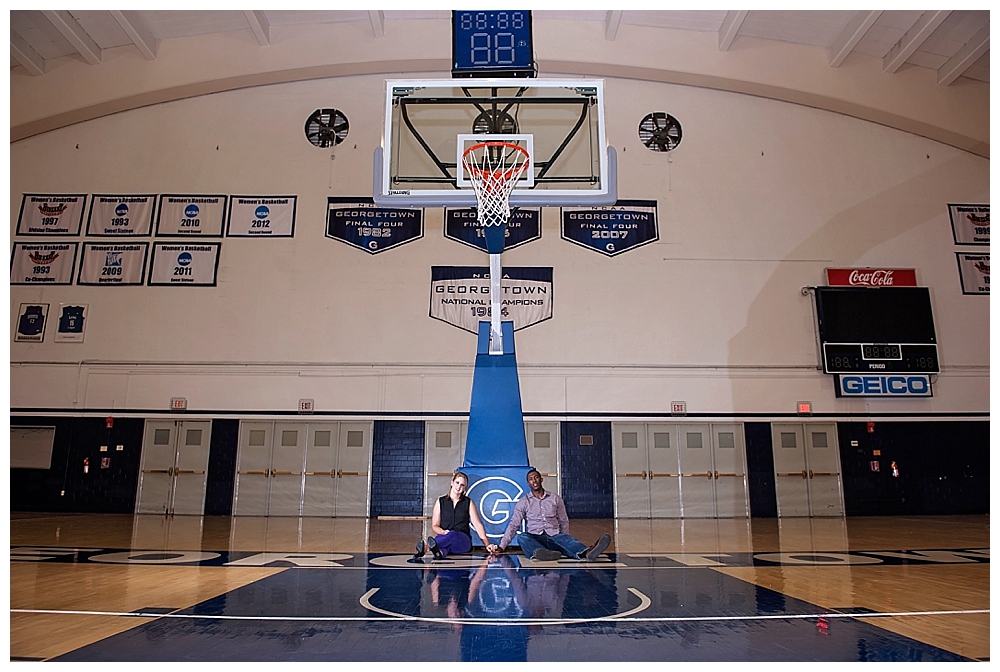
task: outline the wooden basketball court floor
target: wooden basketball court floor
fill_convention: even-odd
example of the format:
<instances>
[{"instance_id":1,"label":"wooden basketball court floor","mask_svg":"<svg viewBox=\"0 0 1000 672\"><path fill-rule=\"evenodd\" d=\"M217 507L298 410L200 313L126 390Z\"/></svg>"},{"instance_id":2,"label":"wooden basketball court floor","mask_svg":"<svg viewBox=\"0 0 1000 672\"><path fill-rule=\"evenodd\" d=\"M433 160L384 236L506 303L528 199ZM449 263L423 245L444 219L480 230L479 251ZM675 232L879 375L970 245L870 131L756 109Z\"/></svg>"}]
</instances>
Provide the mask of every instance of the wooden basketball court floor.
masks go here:
<instances>
[{"instance_id":1,"label":"wooden basketball court floor","mask_svg":"<svg viewBox=\"0 0 1000 672\"><path fill-rule=\"evenodd\" d=\"M10 660L104 661L989 661L989 516L713 520L573 520L570 532L588 544L606 530L613 538L607 553L596 562L533 562L514 552L490 560L479 554L413 562L411 549L424 530L424 521L395 520L35 514L10 514Z\"/></svg>"}]
</instances>

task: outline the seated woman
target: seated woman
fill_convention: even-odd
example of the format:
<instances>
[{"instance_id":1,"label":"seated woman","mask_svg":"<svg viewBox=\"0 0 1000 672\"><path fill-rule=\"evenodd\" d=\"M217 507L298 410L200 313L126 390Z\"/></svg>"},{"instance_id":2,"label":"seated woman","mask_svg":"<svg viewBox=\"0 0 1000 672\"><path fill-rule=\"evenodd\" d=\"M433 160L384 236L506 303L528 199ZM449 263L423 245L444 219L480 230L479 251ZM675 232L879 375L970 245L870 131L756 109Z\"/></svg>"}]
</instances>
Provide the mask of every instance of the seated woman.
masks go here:
<instances>
[{"instance_id":1,"label":"seated woman","mask_svg":"<svg viewBox=\"0 0 1000 672\"><path fill-rule=\"evenodd\" d=\"M468 476L461 472L454 472L448 493L437 500L434 505L431 528L436 535L417 542L414 558L421 558L427 550L431 551L436 559L441 559L451 554L469 552L472 547L470 525L477 533L484 544L489 545L485 529L474 504L465 494L468 487Z\"/></svg>"}]
</instances>

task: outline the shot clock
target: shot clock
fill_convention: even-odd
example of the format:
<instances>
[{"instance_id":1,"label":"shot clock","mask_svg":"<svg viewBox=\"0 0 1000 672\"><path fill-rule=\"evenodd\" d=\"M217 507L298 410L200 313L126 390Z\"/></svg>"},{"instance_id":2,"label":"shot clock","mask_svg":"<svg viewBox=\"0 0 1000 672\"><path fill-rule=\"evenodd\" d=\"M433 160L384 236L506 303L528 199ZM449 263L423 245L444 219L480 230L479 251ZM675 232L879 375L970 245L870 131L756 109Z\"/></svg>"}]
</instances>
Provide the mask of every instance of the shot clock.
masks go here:
<instances>
[{"instance_id":1,"label":"shot clock","mask_svg":"<svg viewBox=\"0 0 1000 672\"><path fill-rule=\"evenodd\" d=\"M534 77L536 73L533 52L531 12L527 10L504 10L494 11L461 10L453 12L453 77L501 78Z\"/></svg>"}]
</instances>

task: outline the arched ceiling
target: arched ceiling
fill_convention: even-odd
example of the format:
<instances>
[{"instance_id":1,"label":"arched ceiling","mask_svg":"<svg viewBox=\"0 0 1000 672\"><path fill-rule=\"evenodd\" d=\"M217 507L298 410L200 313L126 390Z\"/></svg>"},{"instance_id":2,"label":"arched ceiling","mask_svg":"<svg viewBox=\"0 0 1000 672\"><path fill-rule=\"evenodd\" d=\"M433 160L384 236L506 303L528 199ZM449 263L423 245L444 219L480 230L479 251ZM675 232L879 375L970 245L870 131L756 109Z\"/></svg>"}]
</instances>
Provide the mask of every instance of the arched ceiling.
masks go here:
<instances>
[{"instance_id":1,"label":"arched ceiling","mask_svg":"<svg viewBox=\"0 0 1000 672\"><path fill-rule=\"evenodd\" d=\"M983 156L989 157L989 10L819 10L805 11L737 10L533 10L539 76L580 75L645 79L759 95L847 114L922 135ZM82 121L150 104L249 86L359 74L442 72L450 71L450 10L223 10L201 11L135 10L11 10L11 141Z\"/></svg>"}]
</instances>

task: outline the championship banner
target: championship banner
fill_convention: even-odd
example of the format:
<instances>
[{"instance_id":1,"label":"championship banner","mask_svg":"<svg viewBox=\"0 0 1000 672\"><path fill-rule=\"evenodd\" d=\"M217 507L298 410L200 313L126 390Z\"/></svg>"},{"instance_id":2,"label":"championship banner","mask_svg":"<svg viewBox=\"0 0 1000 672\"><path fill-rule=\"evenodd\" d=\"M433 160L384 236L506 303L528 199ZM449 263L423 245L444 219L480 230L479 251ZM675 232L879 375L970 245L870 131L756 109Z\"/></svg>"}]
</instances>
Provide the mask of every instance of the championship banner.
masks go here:
<instances>
[{"instance_id":1,"label":"championship banner","mask_svg":"<svg viewBox=\"0 0 1000 672\"><path fill-rule=\"evenodd\" d=\"M328 197L328 212L326 236L343 242L373 254L408 243L423 236L423 209L385 208L375 206L373 199Z\"/></svg>"},{"instance_id":2,"label":"championship banner","mask_svg":"<svg viewBox=\"0 0 1000 672\"><path fill-rule=\"evenodd\" d=\"M443 321L475 334L479 331L479 321L491 319L491 312L489 267L436 266L431 268L430 317ZM501 288L501 306L502 320L513 321L515 331L528 327L551 318L553 310L552 285L553 267L504 267Z\"/></svg>"},{"instance_id":3,"label":"championship banner","mask_svg":"<svg viewBox=\"0 0 1000 672\"><path fill-rule=\"evenodd\" d=\"M948 204L949 211L955 244L980 245L990 245L990 204Z\"/></svg>"},{"instance_id":4,"label":"championship banner","mask_svg":"<svg viewBox=\"0 0 1000 672\"><path fill-rule=\"evenodd\" d=\"M990 254L956 253L959 267L963 294L972 295L976 294L985 295L990 295Z\"/></svg>"},{"instance_id":5,"label":"championship banner","mask_svg":"<svg viewBox=\"0 0 1000 672\"><path fill-rule=\"evenodd\" d=\"M611 206L580 208L561 208L562 238L569 241L609 256L614 256L659 239L656 214L657 206L656 200L620 200Z\"/></svg>"},{"instance_id":6,"label":"championship banner","mask_svg":"<svg viewBox=\"0 0 1000 672\"><path fill-rule=\"evenodd\" d=\"M297 196L235 196L230 196L230 204L227 220L226 235L230 237L293 237L297 200Z\"/></svg>"},{"instance_id":7,"label":"championship banner","mask_svg":"<svg viewBox=\"0 0 1000 672\"><path fill-rule=\"evenodd\" d=\"M174 236L221 236L227 198L223 195L178 195L162 194L160 198L159 211L156 230L157 235Z\"/></svg>"},{"instance_id":8,"label":"championship banner","mask_svg":"<svg viewBox=\"0 0 1000 672\"><path fill-rule=\"evenodd\" d=\"M221 245L217 242L209 242L198 244L177 244L156 242L153 249L150 274L147 285L162 285L215 286Z\"/></svg>"},{"instance_id":9,"label":"championship banner","mask_svg":"<svg viewBox=\"0 0 1000 672\"><path fill-rule=\"evenodd\" d=\"M23 194L16 235L79 235L82 225L86 195L65 195Z\"/></svg>"},{"instance_id":10,"label":"championship banner","mask_svg":"<svg viewBox=\"0 0 1000 672\"><path fill-rule=\"evenodd\" d=\"M86 321L89 304L70 304L62 303L60 307L60 312L57 321L57 330L54 337L55 342L84 342Z\"/></svg>"},{"instance_id":11,"label":"championship banner","mask_svg":"<svg viewBox=\"0 0 1000 672\"><path fill-rule=\"evenodd\" d=\"M478 221L476 208L445 208L444 227L445 237L487 252L486 241L483 228ZM511 211L511 216L505 230L504 251L541 238L541 208L520 208Z\"/></svg>"},{"instance_id":12,"label":"championship banner","mask_svg":"<svg viewBox=\"0 0 1000 672\"><path fill-rule=\"evenodd\" d=\"M94 194L91 199L90 211L88 217L87 236L147 236L151 234L156 195L106 195Z\"/></svg>"},{"instance_id":13,"label":"championship banner","mask_svg":"<svg viewBox=\"0 0 1000 672\"><path fill-rule=\"evenodd\" d=\"M49 284L54 285L71 285L78 246L74 243L44 243L38 244L14 243L12 254L10 284L15 285Z\"/></svg>"},{"instance_id":14,"label":"championship banner","mask_svg":"<svg viewBox=\"0 0 1000 672\"><path fill-rule=\"evenodd\" d=\"M101 243L84 243L81 262L77 280L77 285L142 285L146 266L147 253L149 248L149 242L107 244Z\"/></svg>"}]
</instances>

